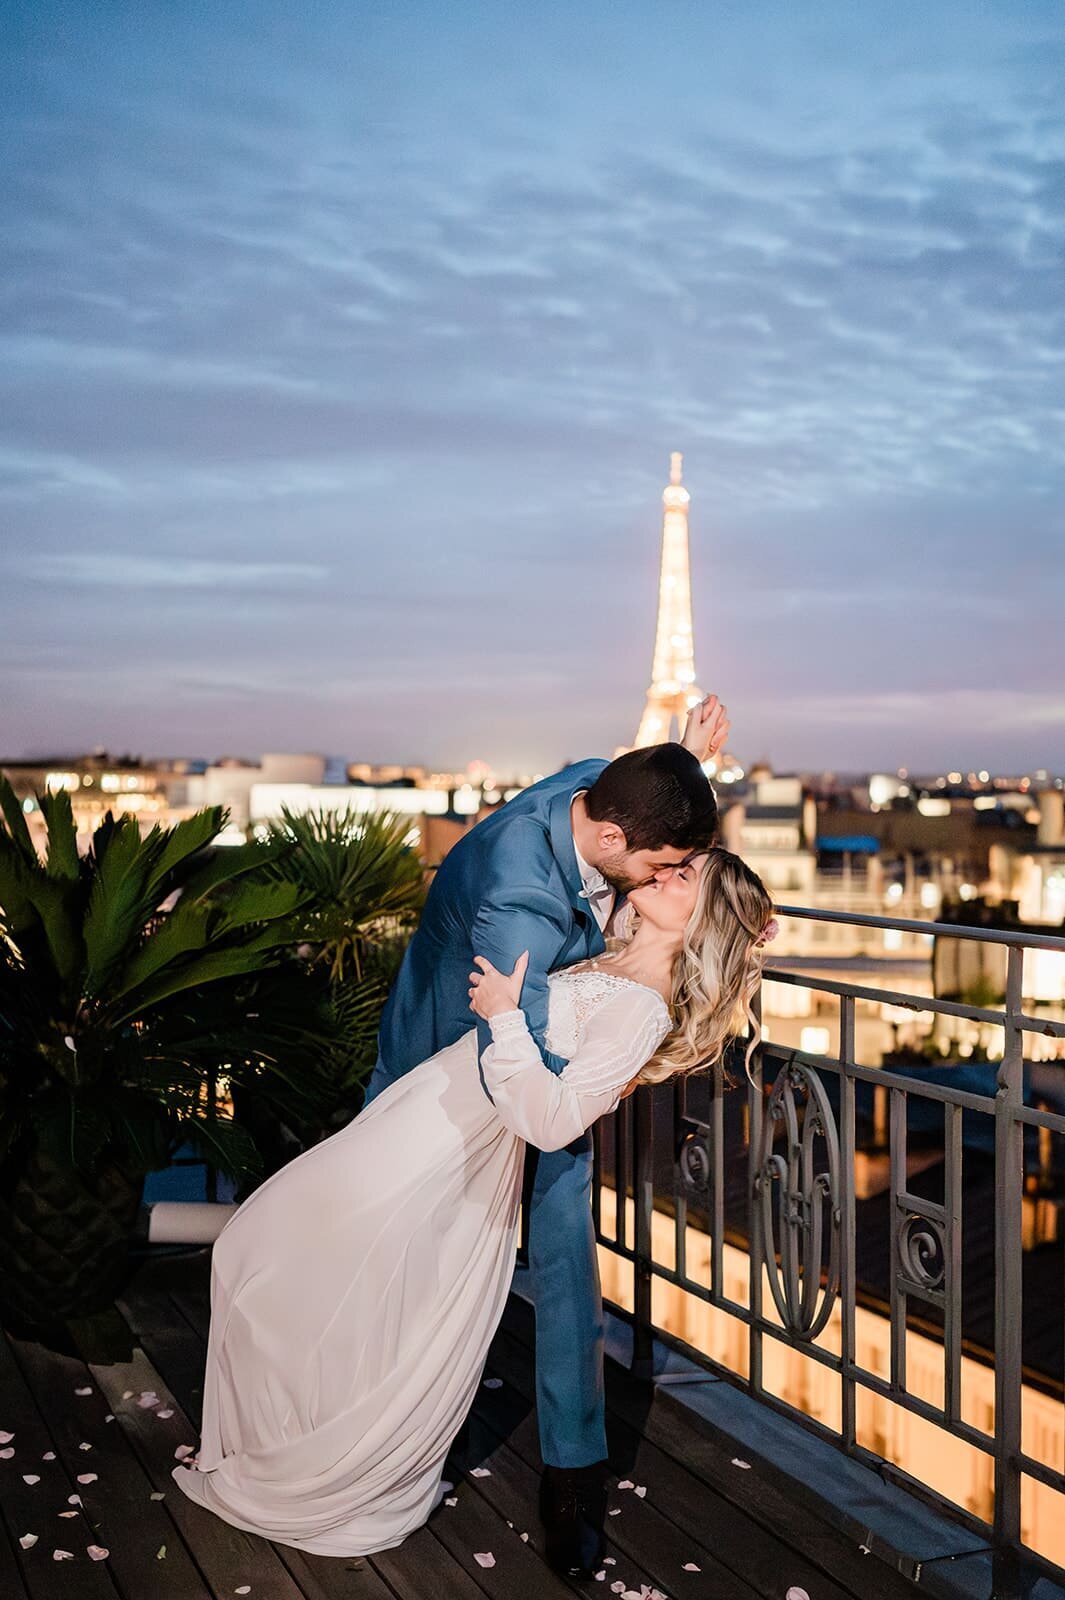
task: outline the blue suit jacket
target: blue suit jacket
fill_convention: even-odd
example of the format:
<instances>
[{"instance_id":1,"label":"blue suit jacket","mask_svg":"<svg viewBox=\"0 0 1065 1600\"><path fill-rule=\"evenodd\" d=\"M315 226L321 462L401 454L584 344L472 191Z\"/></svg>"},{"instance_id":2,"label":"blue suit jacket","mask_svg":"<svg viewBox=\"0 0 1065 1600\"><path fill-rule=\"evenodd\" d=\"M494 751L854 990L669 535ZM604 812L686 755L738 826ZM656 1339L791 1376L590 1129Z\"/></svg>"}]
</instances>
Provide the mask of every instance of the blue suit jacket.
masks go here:
<instances>
[{"instance_id":1,"label":"blue suit jacket","mask_svg":"<svg viewBox=\"0 0 1065 1600\"><path fill-rule=\"evenodd\" d=\"M418 929L410 943L383 1015L379 1037L379 1057L367 1098L467 1032L476 1019L468 1007L469 976L475 954L487 957L498 969L509 973L523 950L531 952L521 1003L548 1066L557 1073L565 1063L544 1048L548 1001L547 974L554 969L602 952L605 940L584 898L571 830L570 805L575 794L590 787L608 763L595 759L577 763L525 790L463 837L446 856L430 889ZM477 1021L481 1051L491 1040L487 1023Z\"/></svg>"}]
</instances>

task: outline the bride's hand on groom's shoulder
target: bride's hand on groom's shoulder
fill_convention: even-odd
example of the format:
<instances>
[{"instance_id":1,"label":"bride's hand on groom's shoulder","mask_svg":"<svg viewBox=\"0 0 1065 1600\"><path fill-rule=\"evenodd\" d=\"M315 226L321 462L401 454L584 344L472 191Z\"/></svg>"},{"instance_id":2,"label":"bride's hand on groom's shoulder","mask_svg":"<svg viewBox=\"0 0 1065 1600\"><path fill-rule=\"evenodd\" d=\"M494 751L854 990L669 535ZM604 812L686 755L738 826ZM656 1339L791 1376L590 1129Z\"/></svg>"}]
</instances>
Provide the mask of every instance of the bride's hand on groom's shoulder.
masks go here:
<instances>
[{"instance_id":1,"label":"bride's hand on groom's shoulder","mask_svg":"<svg viewBox=\"0 0 1065 1600\"><path fill-rule=\"evenodd\" d=\"M519 1008L521 991L529 960L529 952L525 951L518 959L512 973L508 975L499 971L483 956L474 956L474 966L481 969L470 973L470 1009L485 1020L489 1020L496 1015Z\"/></svg>"},{"instance_id":2,"label":"bride's hand on groom's shoulder","mask_svg":"<svg viewBox=\"0 0 1065 1600\"><path fill-rule=\"evenodd\" d=\"M719 701L715 694L710 694L693 706L689 712L682 740L683 746L693 754L701 763L716 755L725 745L731 725L728 718L727 707Z\"/></svg>"}]
</instances>

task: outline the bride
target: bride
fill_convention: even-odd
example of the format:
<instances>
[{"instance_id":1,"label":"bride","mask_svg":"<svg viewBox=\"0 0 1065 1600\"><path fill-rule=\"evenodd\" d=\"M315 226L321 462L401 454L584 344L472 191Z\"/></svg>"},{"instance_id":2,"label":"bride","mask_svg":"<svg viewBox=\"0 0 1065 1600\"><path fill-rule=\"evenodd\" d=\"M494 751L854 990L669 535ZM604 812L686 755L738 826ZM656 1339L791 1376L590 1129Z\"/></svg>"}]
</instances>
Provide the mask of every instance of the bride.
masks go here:
<instances>
[{"instance_id":1,"label":"bride","mask_svg":"<svg viewBox=\"0 0 1065 1600\"><path fill-rule=\"evenodd\" d=\"M172 1473L182 1492L237 1527L298 1548L328 1555L362 1555L393 1547L425 1522L437 1502L445 1457L474 1399L488 1349L508 1295L514 1260L525 1142L550 1151L569 1145L640 1083L657 1083L715 1060L747 1023L765 941L775 933L770 898L758 877L732 853L715 847L630 893L627 937L609 953L549 975L549 1049L569 1062L557 1077L545 1066L520 1005L526 957L507 975L479 956L470 977L471 1010L490 1024L491 1041L478 1063L476 1027L387 1087L347 1127L298 1157L257 1189L233 1216L214 1245L201 1449Z\"/></svg>"}]
</instances>

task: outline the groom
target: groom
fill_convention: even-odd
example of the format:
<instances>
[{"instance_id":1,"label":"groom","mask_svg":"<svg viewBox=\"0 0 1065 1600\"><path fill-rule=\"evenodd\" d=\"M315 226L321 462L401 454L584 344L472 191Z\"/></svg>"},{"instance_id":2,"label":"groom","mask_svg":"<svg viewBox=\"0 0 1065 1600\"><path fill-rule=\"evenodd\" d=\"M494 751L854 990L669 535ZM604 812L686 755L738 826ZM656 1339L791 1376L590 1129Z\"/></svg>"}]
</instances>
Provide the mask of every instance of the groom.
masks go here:
<instances>
[{"instance_id":1,"label":"groom","mask_svg":"<svg viewBox=\"0 0 1065 1600\"><path fill-rule=\"evenodd\" d=\"M378 1060L366 1094L367 1103L399 1077L470 1030L468 987L474 954L485 956L501 971L510 972L523 951L530 951L521 1003L547 1068L558 1074L566 1063L546 1049L549 971L603 953L605 930L617 895L669 872L711 843L717 824L716 799L699 763L723 748L729 727L725 708L711 695L690 713L683 741L635 750L608 764L599 758L582 761L522 792L460 840L444 858L382 1017ZM565 1150L528 1153L535 1166L529 1222L530 1275L536 1314L536 1396L542 1456L541 1512L550 1564L570 1576L589 1576L600 1560L606 1496L606 1445L602 1363L603 1319L591 1208L591 1137L587 1134ZM477 1022L481 1052L492 1041L487 1023Z\"/></svg>"}]
</instances>

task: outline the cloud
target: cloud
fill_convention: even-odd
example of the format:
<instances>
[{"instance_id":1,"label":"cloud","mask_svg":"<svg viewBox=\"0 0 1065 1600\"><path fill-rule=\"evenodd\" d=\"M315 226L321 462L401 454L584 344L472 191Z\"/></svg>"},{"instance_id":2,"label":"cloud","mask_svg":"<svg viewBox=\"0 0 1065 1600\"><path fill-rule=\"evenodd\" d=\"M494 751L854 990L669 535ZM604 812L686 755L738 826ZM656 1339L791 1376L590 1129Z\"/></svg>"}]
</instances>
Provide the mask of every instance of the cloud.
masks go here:
<instances>
[{"instance_id":1,"label":"cloud","mask_svg":"<svg viewBox=\"0 0 1065 1600\"><path fill-rule=\"evenodd\" d=\"M537 766L559 759L588 728L587 694L621 736L638 714L651 652L660 491L669 449L684 448L691 491L699 671L727 676L751 700L750 740L786 751L794 735L761 676L819 697L905 678L965 694L976 681L1041 701L1064 584L1059 552L1065 471L1065 120L1045 53L1051 12L972 15L899 6L890 35L845 5L803 22L756 7L686 15L678 36L625 5L576 39L562 7L502 20L456 8L431 28L333 7L298 19L266 3L250 32L234 16L176 17L105 31L87 5L52 39L44 19L18 33L2 115L15 160L0 177L7 226L0 244L0 497L6 518L0 560L16 650L76 640L72 674L93 675L107 591L136 587L144 616L123 618L162 697L170 694L174 664L240 636L242 683L275 685L276 745L305 734L280 692L279 658L301 682L367 682L425 682L441 700L427 736L440 759L481 744L481 728L503 726L537 649L568 691L544 718L524 700L521 721ZM402 756L407 727L321 689L321 736L352 752ZM1042 712L995 723L996 749L1035 760L1055 731ZM936 739L943 721L933 704L904 713L914 738ZM854 709L856 747L875 762L877 719ZM842 724L824 715L817 736L831 752ZM32 668L14 662L11 689L26 692ZM9 717L0 740L27 736Z\"/></svg>"}]
</instances>

